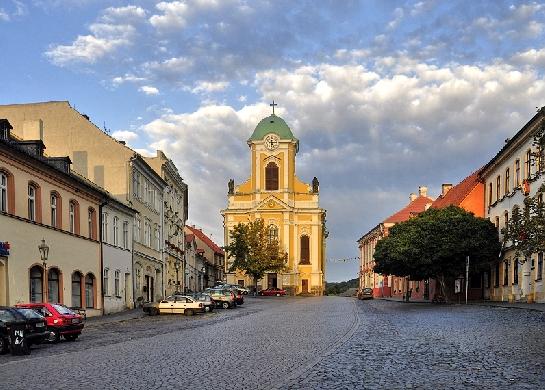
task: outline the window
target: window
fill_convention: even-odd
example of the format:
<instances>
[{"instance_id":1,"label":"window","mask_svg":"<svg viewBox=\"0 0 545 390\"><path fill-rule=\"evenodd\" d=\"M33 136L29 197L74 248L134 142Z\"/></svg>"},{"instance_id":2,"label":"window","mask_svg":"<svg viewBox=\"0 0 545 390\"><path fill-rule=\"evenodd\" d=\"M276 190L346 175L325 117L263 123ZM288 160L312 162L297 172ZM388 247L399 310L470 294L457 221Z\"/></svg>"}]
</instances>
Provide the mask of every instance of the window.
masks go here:
<instances>
[{"instance_id":1,"label":"window","mask_svg":"<svg viewBox=\"0 0 545 390\"><path fill-rule=\"evenodd\" d=\"M266 167L265 172L265 182L266 180L265 186L267 191L278 190L278 168L276 164L272 162L269 162Z\"/></svg>"},{"instance_id":2,"label":"window","mask_svg":"<svg viewBox=\"0 0 545 390\"><path fill-rule=\"evenodd\" d=\"M273 242L278 241L278 227L274 226L276 225L271 224L269 227L269 242Z\"/></svg>"},{"instance_id":3,"label":"window","mask_svg":"<svg viewBox=\"0 0 545 390\"><path fill-rule=\"evenodd\" d=\"M91 274L87 274L85 278L85 300L86 308L94 308L94 276Z\"/></svg>"},{"instance_id":4,"label":"window","mask_svg":"<svg viewBox=\"0 0 545 390\"><path fill-rule=\"evenodd\" d=\"M508 211L505 211L504 214L504 226L507 234L507 232L509 221L509 216Z\"/></svg>"},{"instance_id":5,"label":"window","mask_svg":"<svg viewBox=\"0 0 545 390\"><path fill-rule=\"evenodd\" d=\"M132 175L133 183L133 193L134 197L138 198L139 196L140 190L139 173L135 170L133 170L133 177Z\"/></svg>"},{"instance_id":6,"label":"window","mask_svg":"<svg viewBox=\"0 0 545 390\"><path fill-rule=\"evenodd\" d=\"M525 162L525 179L530 179L531 177L531 151L529 148L526 153Z\"/></svg>"},{"instance_id":7,"label":"window","mask_svg":"<svg viewBox=\"0 0 545 390\"><path fill-rule=\"evenodd\" d=\"M520 187L520 161L518 158L515 162L515 182L514 187L516 188Z\"/></svg>"},{"instance_id":8,"label":"window","mask_svg":"<svg viewBox=\"0 0 545 390\"><path fill-rule=\"evenodd\" d=\"M506 285L504 286L508 285L509 277L509 264L508 260L506 260L505 259L503 268L504 276L503 274L504 278L503 284Z\"/></svg>"},{"instance_id":9,"label":"window","mask_svg":"<svg viewBox=\"0 0 545 390\"><path fill-rule=\"evenodd\" d=\"M495 226L498 232L499 235L500 233L500 220L499 216L496 216L495 219Z\"/></svg>"},{"instance_id":10,"label":"window","mask_svg":"<svg viewBox=\"0 0 545 390\"><path fill-rule=\"evenodd\" d=\"M145 245L149 247L151 247L151 238L152 234L151 229L151 222L146 218L144 222L144 233Z\"/></svg>"},{"instance_id":11,"label":"window","mask_svg":"<svg viewBox=\"0 0 545 390\"><path fill-rule=\"evenodd\" d=\"M59 198L57 194L53 193L52 193L50 198L51 200L50 205L51 203L51 226L54 227L58 227L58 208Z\"/></svg>"},{"instance_id":12,"label":"window","mask_svg":"<svg viewBox=\"0 0 545 390\"><path fill-rule=\"evenodd\" d=\"M47 291L48 295L48 302L53 303L60 303L60 296L59 271L54 268L48 270L48 287Z\"/></svg>"},{"instance_id":13,"label":"window","mask_svg":"<svg viewBox=\"0 0 545 390\"><path fill-rule=\"evenodd\" d=\"M109 269L107 268L105 268L103 272L103 292L105 296L108 296L109 294Z\"/></svg>"},{"instance_id":14,"label":"window","mask_svg":"<svg viewBox=\"0 0 545 390\"><path fill-rule=\"evenodd\" d=\"M492 203L492 183L489 183L489 189L488 204L491 205Z\"/></svg>"},{"instance_id":15,"label":"window","mask_svg":"<svg viewBox=\"0 0 545 390\"><path fill-rule=\"evenodd\" d=\"M310 264L309 247L309 238L307 235L303 235L300 239L300 244L301 248L300 249L300 263L303 264Z\"/></svg>"},{"instance_id":16,"label":"window","mask_svg":"<svg viewBox=\"0 0 545 390\"><path fill-rule=\"evenodd\" d=\"M32 221L36 221L36 187L33 185L29 185L28 188L28 219Z\"/></svg>"},{"instance_id":17,"label":"window","mask_svg":"<svg viewBox=\"0 0 545 390\"><path fill-rule=\"evenodd\" d=\"M505 178L504 189L504 193L505 195L509 194L510 190L510 171L508 167L505 172Z\"/></svg>"},{"instance_id":18,"label":"window","mask_svg":"<svg viewBox=\"0 0 545 390\"><path fill-rule=\"evenodd\" d=\"M134 241L139 242L141 242L141 220L139 215L136 215L135 218L134 240Z\"/></svg>"},{"instance_id":19,"label":"window","mask_svg":"<svg viewBox=\"0 0 545 390\"><path fill-rule=\"evenodd\" d=\"M160 251L160 244L159 229L157 224L155 224L154 227L154 237L155 249L158 251Z\"/></svg>"},{"instance_id":20,"label":"window","mask_svg":"<svg viewBox=\"0 0 545 390\"><path fill-rule=\"evenodd\" d=\"M129 245L129 223L128 221L124 221L123 224L123 247L124 249L128 249Z\"/></svg>"},{"instance_id":21,"label":"window","mask_svg":"<svg viewBox=\"0 0 545 390\"><path fill-rule=\"evenodd\" d=\"M114 274L114 292L115 296L119 297L120 295L120 287L119 289L120 283L119 285L120 279L120 271L118 270L116 270Z\"/></svg>"},{"instance_id":22,"label":"window","mask_svg":"<svg viewBox=\"0 0 545 390\"><path fill-rule=\"evenodd\" d=\"M37 265L30 268L30 302L43 302L43 268Z\"/></svg>"},{"instance_id":23,"label":"window","mask_svg":"<svg viewBox=\"0 0 545 390\"><path fill-rule=\"evenodd\" d=\"M83 307L82 300L82 275L78 272L76 272L72 274L72 284L71 282L72 288L71 303L73 307Z\"/></svg>"},{"instance_id":24,"label":"window","mask_svg":"<svg viewBox=\"0 0 545 390\"><path fill-rule=\"evenodd\" d=\"M539 252L541 253L538 253L538 257L536 273L536 280L542 280L543 272L543 252Z\"/></svg>"},{"instance_id":25,"label":"window","mask_svg":"<svg viewBox=\"0 0 545 390\"><path fill-rule=\"evenodd\" d=\"M118 244L119 246L119 219L116 215L113 219L113 244L117 246Z\"/></svg>"},{"instance_id":26,"label":"window","mask_svg":"<svg viewBox=\"0 0 545 390\"><path fill-rule=\"evenodd\" d=\"M88 211L88 233L89 231L88 237L91 239L96 239L96 212L93 208L89 208Z\"/></svg>"},{"instance_id":27,"label":"window","mask_svg":"<svg viewBox=\"0 0 545 390\"><path fill-rule=\"evenodd\" d=\"M8 179L7 175L3 172L0 172L0 212L8 212Z\"/></svg>"},{"instance_id":28,"label":"window","mask_svg":"<svg viewBox=\"0 0 545 390\"><path fill-rule=\"evenodd\" d=\"M518 262L519 264L518 259L514 259L513 264L513 284L516 285L518 284Z\"/></svg>"},{"instance_id":29,"label":"window","mask_svg":"<svg viewBox=\"0 0 545 390\"><path fill-rule=\"evenodd\" d=\"M74 202L71 201L69 204L69 229L70 233L75 233L75 206Z\"/></svg>"},{"instance_id":30,"label":"window","mask_svg":"<svg viewBox=\"0 0 545 390\"><path fill-rule=\"evenodd\" d=\"M501 176L498 175L496 181L496 200L499 200L501 197Z\"/></svg>"},{"instance_id":31,"label":"window","mask_svg":"<svg viewBox=\"0 0 545 390\"><path fill-rule=\"evenodd\" d=\"M101 238L103 242L108 242L108 214L104 212L102 213Z\"/></svg>"}]
</instances>

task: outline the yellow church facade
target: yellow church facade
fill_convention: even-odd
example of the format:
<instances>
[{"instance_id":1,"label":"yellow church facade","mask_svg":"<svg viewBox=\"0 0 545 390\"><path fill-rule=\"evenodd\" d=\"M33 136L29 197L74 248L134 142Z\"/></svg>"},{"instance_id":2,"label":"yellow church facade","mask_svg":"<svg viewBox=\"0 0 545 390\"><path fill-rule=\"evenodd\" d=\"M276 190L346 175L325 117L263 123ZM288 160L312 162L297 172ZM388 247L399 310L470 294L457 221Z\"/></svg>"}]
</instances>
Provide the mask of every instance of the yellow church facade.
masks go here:
<instances>
[{"instance_id":1,"label":"yellow church facade","mask_svg":"<svg viewBox=\"0 0 545 390\"><path fill-rule=\"evenodd\" d=\"M259 123L248 141L251 160L251 174L249 179L236 187L233 180L229 181L228 202L227 208L221 211L224 218L224 244L229 245L230 232L237 224L262 219L268 227L270 237L278 239L280 246L288 255L287 270L281 273L267 273L264 278L258 281L258 290L273 287L286 289L289 295L322 295L325 288L325 255L326 247L325 210L319 207L319 183L315 177L311 185L297 179L295 161L299 147L299 143L284 120L273 113ZM254 282L252 278L240 272L230 273L231 258L225 261L227 283L252 286Z\"/></svg>"}]
</instances>

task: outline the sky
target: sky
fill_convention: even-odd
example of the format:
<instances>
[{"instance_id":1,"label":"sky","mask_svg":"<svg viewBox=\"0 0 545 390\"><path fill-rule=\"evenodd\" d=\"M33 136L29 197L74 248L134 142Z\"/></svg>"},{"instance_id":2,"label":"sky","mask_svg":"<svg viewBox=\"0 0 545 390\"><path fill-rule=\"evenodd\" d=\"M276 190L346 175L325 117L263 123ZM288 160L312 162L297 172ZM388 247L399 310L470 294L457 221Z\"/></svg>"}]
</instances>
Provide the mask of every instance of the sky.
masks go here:
<instances>
[{"instance_id":1,"label":"sky","mask_svg":"<svg viewBox=\"0 0 545 390\"><path fill-rule=\"evenodd\" d=\"M339 281L358 277L357 240L383 220L409 203L409 194L426 185L432 198L439 194L442 183L457 183L490 160L506 141L518 131L545 102L545 3L530 1L396 1L195 0L191 1L0 0L0 104L67 100L79 111L88 115L94 123L146 156L162 150L174 161L189 187L189 222L204 229L220 246L224 243L221 210L226 207L228 179L241 183L249 177L250 159L247 140L260 119L270 114L269 102L276 100L276 113L285 119L300 142L296 168L298 177L309 183L315 175L320 179L320 205L327 210L327 281Z\"/></svg>"}]
</instances>

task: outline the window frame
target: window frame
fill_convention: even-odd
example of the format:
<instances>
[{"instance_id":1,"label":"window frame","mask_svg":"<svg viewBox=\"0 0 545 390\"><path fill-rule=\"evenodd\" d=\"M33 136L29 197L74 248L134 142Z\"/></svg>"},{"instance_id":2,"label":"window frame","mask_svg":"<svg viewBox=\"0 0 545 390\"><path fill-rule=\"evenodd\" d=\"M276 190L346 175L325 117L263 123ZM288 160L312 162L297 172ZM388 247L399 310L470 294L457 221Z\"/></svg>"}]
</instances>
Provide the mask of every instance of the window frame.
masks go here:
<instances>
[{"instance_id":1,"label":"window frame","mask_svg":"<svg viewBox=\"0 0 545 390\"><path fill-rule=\"evenodd\" d=\"M514 188L518 188L521 186L520 173L520 159L516 159L515 162L515 181Z\"/></svg>"},{"instance_id":2,"label":"window frame","mask_svg":"<svg viewBox=\"0 0 545 390\"><path fill-rule=\"evenodd\" d=\"M504 194L507 195L510 193L510 170L508 166L505 171L504 190Z\"/></svg>"},{"instance_id":3,"label":"window frame","mask_svg":"<svg viewBox=\"0 0 545 390\"><path fill-rule=\"evenodd\" d=\"M496 179L496 198L498 201L501 197L501 175L498 175Z\"/></svg>"},{"instance_id":4,"label":"window frame","mask_svg":"<svg viewBox=\"0 0 545 390\"><path fill-rule=\"evenodd\" d=\"M123 248L125 249L129 249L129 223L128 221L124 221L123 224Z\"/></svg>"},{"instance_id":5,"label":"window frame","mask_svg":"<svg viewBox=\"0 0 545 390\"><path fill-rule=\"evenodd\" d=\"M9 181L8 174L2 171L0 171L0 212L4 212L7 213L9 209L9 188L10 186Z\"/></svg>"},{"instance_id":6,"label":"window frame","mask_svg":"<svg viewBox=\"0 0 545 390\"><path fill-rule=\"evenodd\" d=\"M274 162L270 161L265 168L265 191L279 191L279 169L278 165Z\"/></svg>"},{"instance_id":7,"label":"window frame","mask_svg":"<svg viewBox=\"0 0 545 390\"><path fill-rule=\"evenodd\" d=\"M311 255L310 250L310 236L306 234L304 234L300 236L299 245L300 243L299 253L300 251L300 259L299 264L309 265L311 264L310 255ZM304 242L306 242L306 246L305 247ZM304 258L307 257L306 259Z\"/></svg>"},{"instance_id":8,"label":"window frame","mask_svg":"<svg viewBox=\"0 0 545 390\"><path fill-rule=\"evenodd\" d=\"M28 185L27 195L28 203L28 219L31 221L36 222L37 216L37 209L36 205L37 201L37 189L35 185L30 183Z\"/></svg>"},{"instance_id":9,"label":"window frame","mask_svg":"<svg viewBox=\"0 0 545 390\"><path fill-rule=\"evenodd\" d=\"M118 246L119 244L119 218L116 216L114 216L113 221L113 245Z\"/></svg>"},{"instance_id":10,"label":"window frame","mask_svg":"<svg viewBox=\"0 0 545 390\"><path fill-rule=\"evenodd\" d=\"M104 296L109 296L109 268L105 267L103 273L103 292Z\"/></svg>"}]
</instances>

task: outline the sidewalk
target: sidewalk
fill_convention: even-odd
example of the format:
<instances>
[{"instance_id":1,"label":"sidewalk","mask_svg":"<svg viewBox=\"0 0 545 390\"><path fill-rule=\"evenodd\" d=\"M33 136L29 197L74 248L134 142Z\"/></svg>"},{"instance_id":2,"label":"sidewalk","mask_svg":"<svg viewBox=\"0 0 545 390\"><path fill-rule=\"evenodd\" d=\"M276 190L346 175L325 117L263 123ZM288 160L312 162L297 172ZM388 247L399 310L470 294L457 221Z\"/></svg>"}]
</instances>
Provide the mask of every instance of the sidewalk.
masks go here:
<instances>
[{"instance_id":1,"label":"sidewalk","mask_svg":"<svg viewBox=\"0 0 545 390\"><path fill-rule=\"evenodd\" d=\"M534 303L530 304L526 303L515 303L492 301L469 301L468 305L504 308L515 309L531 310L532 311L545 312L545 303ZM403 301L402 299L396 298L391 298L386 297L382 298L374 298L376 299L396 302L411 303L424 303L431 304L432 302L428 300L412 300L412 299L408 302ZM453 301L447 303L450 304L462 305L465 303L451 302Z\"/></svg>"},{"instance_id":2,"label":"sidewalk","mask_svg":"<svg viewBox=\"0 0 545 390\"><path fill-rule=\"evenodd\" d=\"M101 316L90 317L85 320L85 325L88 326L102 325L112 323L125 321L135 319L141 318L145 316L145 314L141 308L137 308L116 313L108 314Z\"/></svg>"}]
</instances>

